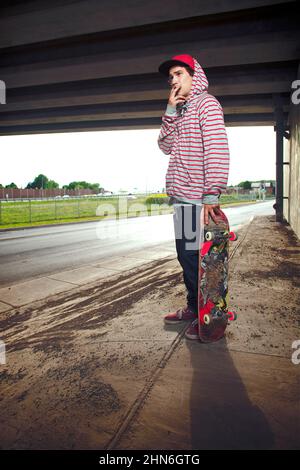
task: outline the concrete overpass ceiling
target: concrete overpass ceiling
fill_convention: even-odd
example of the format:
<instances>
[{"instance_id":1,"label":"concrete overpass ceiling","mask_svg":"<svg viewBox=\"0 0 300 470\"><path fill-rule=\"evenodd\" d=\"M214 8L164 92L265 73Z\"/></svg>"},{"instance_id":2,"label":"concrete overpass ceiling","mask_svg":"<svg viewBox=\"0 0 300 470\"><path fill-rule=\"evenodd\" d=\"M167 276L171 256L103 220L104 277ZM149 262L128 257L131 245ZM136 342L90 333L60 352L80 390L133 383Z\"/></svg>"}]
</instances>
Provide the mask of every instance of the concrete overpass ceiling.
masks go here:
<instances>
[{"instance_id":1,"label":"concrete overpass ceiling","mask_svg":"<svg viewBox=\"0 0 300 470\"><path fill-rule=\"evenodd\" d=\"M2 1L0 9L0 78L7 86L6 105L0 105L0 135L29 133L144 128L159 128L168 93L167 83L157 71L159 63L176 53L189 53L198 58L206 73L210 84L209 91L219 99L223 107L227 125L275 125L274 104L276 96L281 98L284 116L288 120L291 85L296 78L300 56L299 9L297 1L253 0L211 2L202 0L153 2L119 1L16 1Z\"/></svg>"}]
</instances>

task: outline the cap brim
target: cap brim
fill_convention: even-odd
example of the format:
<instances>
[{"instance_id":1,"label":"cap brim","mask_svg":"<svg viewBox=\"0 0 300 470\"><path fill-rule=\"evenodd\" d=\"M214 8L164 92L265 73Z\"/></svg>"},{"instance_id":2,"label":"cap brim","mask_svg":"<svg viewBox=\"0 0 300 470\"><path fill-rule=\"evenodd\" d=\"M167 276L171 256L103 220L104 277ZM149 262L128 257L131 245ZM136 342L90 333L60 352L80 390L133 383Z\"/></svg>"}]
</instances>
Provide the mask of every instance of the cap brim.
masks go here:
<instances>
[{"instance_id":1,"label":"cap brim","mask_svg":"<svg viewBox=\"0 0 300 470\"><path fill-rule=\"evenodd\" d=\"M181 61L177 60L169 60L164 62L159 66L159 68L158 69L160 73L168 77L170 68L176 65L185 66L189 66L189 65Z\"/></svg>"}]
</instances>

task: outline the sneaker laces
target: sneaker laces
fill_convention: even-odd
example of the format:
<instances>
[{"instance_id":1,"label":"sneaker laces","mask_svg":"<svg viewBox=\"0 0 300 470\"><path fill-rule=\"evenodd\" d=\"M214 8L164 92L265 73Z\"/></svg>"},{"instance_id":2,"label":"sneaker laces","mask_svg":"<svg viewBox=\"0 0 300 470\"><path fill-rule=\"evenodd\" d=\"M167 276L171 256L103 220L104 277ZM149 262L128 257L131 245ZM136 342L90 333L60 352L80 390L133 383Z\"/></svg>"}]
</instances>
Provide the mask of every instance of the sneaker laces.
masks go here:
<instances>
[{"instance_id":1,"label":"sneaker laces","mask_svg":"<svg viewBox=\"0 0 300 470\"><path fill-rule=\"evenodd\" d=\"M190 311L189 307L184 307L186 308L180 308L176 313L176 317L177 315L178 319L182 319L185 313L188 313Z\"/></svg>"},{"instance_id":2,"label":"sneaker laces","mask_svg":"<svg viewBox=\"0 0 300 470\"><path fill-rule=\"evenodd\" d=\"M177 318L181 320L182 318L184 309L180 308L182 309L177 310L176 314Z\"/></svg>"}]
</instances>

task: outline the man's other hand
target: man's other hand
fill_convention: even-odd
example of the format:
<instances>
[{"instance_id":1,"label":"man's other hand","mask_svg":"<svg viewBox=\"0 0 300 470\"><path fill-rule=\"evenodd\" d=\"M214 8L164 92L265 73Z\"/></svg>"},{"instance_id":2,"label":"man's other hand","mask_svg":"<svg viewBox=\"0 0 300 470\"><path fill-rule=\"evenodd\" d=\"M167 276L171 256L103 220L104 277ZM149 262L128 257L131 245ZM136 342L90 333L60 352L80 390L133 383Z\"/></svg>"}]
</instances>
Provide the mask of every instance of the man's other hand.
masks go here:
<instances>
[{"instance_id":1,"label":"man's other hand","mask_svg":"<svg viewBox=\"0 0 300 470\"><path fill-rule=\"evenodd\" d=\"M216 215L220 213L220 205L218 204L214 204L210 205L208 204L204 204L204 224L207 225L209 221L209 214L213 220L217 225L218 223L216 217Z\"/></svg>"}]
</instances>

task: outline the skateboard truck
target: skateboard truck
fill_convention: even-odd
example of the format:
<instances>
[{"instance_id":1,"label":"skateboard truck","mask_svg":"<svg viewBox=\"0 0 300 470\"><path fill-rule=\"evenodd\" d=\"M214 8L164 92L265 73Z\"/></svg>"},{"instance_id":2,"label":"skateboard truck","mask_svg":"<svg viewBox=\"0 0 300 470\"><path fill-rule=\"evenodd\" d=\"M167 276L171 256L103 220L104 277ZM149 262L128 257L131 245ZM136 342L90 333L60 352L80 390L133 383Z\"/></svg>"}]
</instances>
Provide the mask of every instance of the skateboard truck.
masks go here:
<instances>
[{"instance_id":1,"label":"skateboard truck","mask_svg":"<svg viewBox=\"0 0 300 470\"><path fill-rule=\"evenodd\" d=\"M211 241L215 239L216 239L217 242L218 239L222 240L228 235L230 241L235 241L238 239L238 235L234 232L232 231L228 233L229 232L224 231L219 233L215 233L211 231L207 231L205 234L205 241Z\"/></svg>"},{"instance_id":2,"label":"skateboard truck","mask_svg":"<svg viewBox=\"0 0 300 470\"><path fill-rule=\"evenodd\" d=\"M236 321L237 319L237 314L234 312L225 312L226 314L229 322ZM205 325L209 325L211 322L211 318L209 314L205 314L203 317L203 322ZM222 316L223 313L225 313L221 311L219 312L218 312L217 316Z\"/></svg>"}]
</instances>

